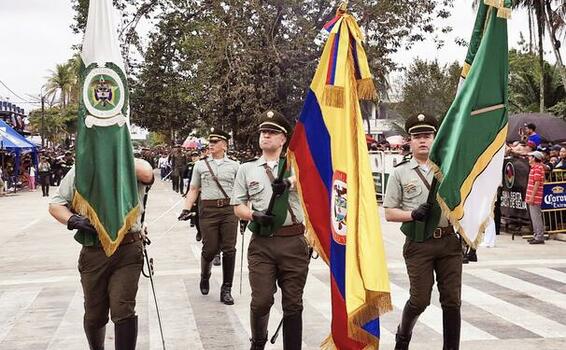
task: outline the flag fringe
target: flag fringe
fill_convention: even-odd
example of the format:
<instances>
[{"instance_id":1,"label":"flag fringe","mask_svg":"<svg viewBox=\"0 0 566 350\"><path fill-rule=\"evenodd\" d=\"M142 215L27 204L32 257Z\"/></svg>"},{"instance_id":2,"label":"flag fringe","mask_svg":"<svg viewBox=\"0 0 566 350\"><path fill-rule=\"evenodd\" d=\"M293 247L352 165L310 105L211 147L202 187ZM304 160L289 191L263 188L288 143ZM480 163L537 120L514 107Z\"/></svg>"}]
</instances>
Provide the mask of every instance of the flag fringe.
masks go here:
<instances>
[{"instance_id":1,"label":"flag fringe","mask_svg":"<svg viewBox=\"0 0 566 350\"><path fill-rule=\"evenodd\" d=\"M95 228L98 234L98 237L107 257L113 255L127 233L136 222L140 212L140 207L138 205L131 209L125 218L124 223L118 232L116 240L113 241L98 217L97 213L83 196L79 192L75 190L72 203L72 208L78 213L88 218L91 223Z\"/></svg>"},{"instance_id":2,"label":"flag fringe","mask_svg":"<svg viewBox=\"0 0 566 350\"><path fill-rule=\"evenodd\" d=\"M306 234L305 234L308 244L312 247L328 266L330 265L329 259L322 246L318 238L309 218L308 211L303 199L302 195L299 195L300 202L303 209L304 216L305 218ZM302 194L302 187L300 181L300 173L297 164L296 159L293 152L289 151L287 155L288 161L293 169L295 174L298 193Z\"/></svg>"},{"instance_id":3,"label":"flag fringe","mask_svg":"<svg viewBox=\"0 0 566 350\"><path fill-rule=\"evenodd\" d=\"M326 85L324 89L323 99L325 105L337 108L344 108L344 93L345 95L344 87L332 85Z\"/></svg>"},{"instance_id":4,"label":"flag fringe","mask_svg":"<svg viewBox=\"0 0 566 350\"><path fill-rule=\"evenodd\" d=\"M451 211L443 199L437 194L437 200L442 211L444 215L448 218L449 222L453 225L455 229L465 241L472 249L476 249L483 240L485 235L485 231L490 222L491 219L493 219L493 213L497 197L493 198L488 217L481 224L478 229L478 233L473 241L470 240L467 234L456 216L453 211Z\"/></svg>"},{"instance_id":5,"label":"flag fringe","mask_svg":"<svg viewBox=\"0 0 566 350\"><path fill-rule=\"evenodd\" d=\"M348 334L350 338L368 344L369 349L379 349L379 338L372 335L363 329L363 325L388 312L393 310L390 293L379 291L366 290L364 305L359 308L348 315ZM359 109L359 89L352 88L350 91L350 98L352 102L350 105L351 111L351 115L358 116L360 112ZM349 65L352 73L355 69L352 57L350 55ZM353 74L349 74L350 78L350 84L353 88L356 83ZM372 79L368 77L365 82L371 84L375 92L375 90Z\"/></svg>"},{"instance_id":6,"label":"flag fringe","mask_svg":"<svg viewBox=\"0 0 566 350\"><path fill-rule=\"evenodd\" d=\"M479 231L473 242L469 239L468 235L460 223L460 220L464 214L463 211L463 206L471 191L471 187L467 190L463 190L464 185L473 174L472 183L473 184L478 176L488 167L491 161L481 168L480 172L474 172L475 166L469 176L461 187L460 192L467 192L456 208L453 210L450 209L442 197L437 193L436 198L443 213L448 219L455 229L466 242L470 246L474 249L476 249L479 243L482 241L485 234L485 230L489 224L489 220L493 217L493 213L496 197L493 198L488 218L481 223L478 230ZM437 164L428 159L427 163L433 172L439 183L441 183L444 179L444 174ZM486 154L490 154L489 149L495 144L501 135L501 131L505 130L502 136L506 137L507 131L507 124L500 132L494 141L478 159L478 161ZM490 161L497 152L495 152L489 157ZM496 150L499 151L503 145Z\"/></svg>"},{"instance_id":7,"label":"flag fringe","mask_svg":"<svg viewBox=\"0 0 566 350\"><path fill-rule=\"evenodd\" d=\"M458 221L464 215L463 210L463 204L469 195L477 177L488 167L496 153L500 151L502 147L504 147L507 134L508 124L506 123L499 131L492 143L480 154L466 179L465 179L460 187L460 203L452 210ZM444 180L444 175L438 165L433 162L429 159L427 162L433 171L435 176L440 183Z\"/></svg>"},{"instance_id":8,"label":"flag fringe","mask_svg":"<svg viewBox=\"0 0 566 350\"><path fill-rule=\"evenodd\" d=\"M393 310L390 293L370 291L366 291L365 304L348 316L349 327L348 328L348 333L349 337L358 341L366 343L370 346L371 349L379 349L379 338L373 336L363 329L363 325L388 312Z\"/></svg>"},{"instance_id":9,"label":"flag fringe","mask_svg":"<svg viewBox=\"0 0 566 350\"><path fill-rule=\"evenodd\" d=\"M357 81L357 88L358 98L364 100L368 100L372 101L376 99L377 95L377 94L374 83L372 78L366 78L358 80Z\"/></svg>"}]
</instances>

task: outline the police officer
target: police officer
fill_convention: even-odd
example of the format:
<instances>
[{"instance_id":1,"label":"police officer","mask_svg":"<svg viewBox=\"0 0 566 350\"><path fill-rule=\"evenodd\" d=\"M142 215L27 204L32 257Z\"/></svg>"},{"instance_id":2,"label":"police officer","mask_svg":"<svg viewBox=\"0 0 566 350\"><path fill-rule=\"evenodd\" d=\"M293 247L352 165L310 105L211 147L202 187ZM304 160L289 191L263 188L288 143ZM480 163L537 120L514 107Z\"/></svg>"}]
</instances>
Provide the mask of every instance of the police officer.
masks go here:
<instances>
[{"instance_id":1,"label":"police officer","mask_svg":"<svg viewBox=\"0 0 566 350\"><path fill-rule=\"evenodd\" d=\"M171 165L172 171L171 173L172 187L174 191L183 194L183 185L184 185L182 176L185 169L187 165L187 160L183 153L180 145L176 145L174 149L173 153L171 157Z\"/></svg>"},{"instance_id":2,"label":"police officer","mask_svg":"<svg viewBox=\"0 0 566 350\"><path fill-rule=\"evenodd\" d=\"M410 297L403 310L396 336L396 350L408 349L413 328L419 316L430 303L431 293L435 276L437 281L443 313L443 328L444 350L455 350L459 348L462 265L462 255L461 242L446 218L442 213L434 195L429 196L431 186L435 186L432 169L427 164L429 152L438 126L435 118L420 114L406 120L405 129L410 135L410 144L413 158L397 165L389 179L384 202L386 221L402 222L401 230L406 236L403 253L410 282Z\"/></svg>"},{"instance_id":3,"label":"police officer","mask_svg":"<svg viewBox=\"0 0 566 350\"><path fill-rule=\"evenodd\" d=\"M107 257L101 245L96 231L88 219L71 211L70 207L73 200L74 190L75 171L73 166L62 181L56 193L50 202L49 209L50 214L70 230L78 230L79 234L74 237L83 245L78 263L84 295L84 330L91 350L104 350L105 333L109 310L115 326L115 348L122 350L134 350L136 345L138 324L135 312L135 303L139 279L143 264L143 259L141 235L141 218L142 209L136 223L124 237L120 245L114 254ZM153 184L153 172L150 164L143 160L137 158L134 165L138 182L138 194L141 207L146 186Z\"/></svg>"},{"instance_id":4,"label":"police officer","mask_svg":"<svg viewBox=\"0 0 566 350\"><path fill-rule=\"evenodd\" d=\"M198 220L198 198L193 205L191 209L192 215L190 219L190 227L196 227L197 232L196 237L196 241L201 241L202 237ZM196 150L191 153L191 162L187 165L186 176L189 180L189 183L187 187L186 191L183 195L185 198L190 189L190 179L191 181L194 166L199 159L199 154Z\"/></svg>"},{"instance_id":5,"label":"police officer","mask_svg":"<svg viewBox=\"0 0 566 350\"><path fill-rule=\"evenodd\" d=\"M203 295L207 295L209 291L209 280L211 273L211 264L216 254L222 250L222 259L223 281L220 296L220 301L227 305L235 304L231 292L235 265L236 245L238 221L230 204L230 197L239 164L226 156L230 135L222 130L213 128L208 138L209 144L209 156L196 162L194 166L189 191L186 197L184 208L178 220L188 220L192 215L190 211L198 197L200 192L200 205L199 222L202 235L203 247L201 257L201 271L200 290Z\"/></svg>"},{"instance_id":6,"label":"police officer","mask_svg":"<svg viewBox=\"0 0 566 350\"><path fill-rule=\"evenodd\" d=\"M282 291L283 325L283 342L285 350L301 349L302 339L302 312L303 308L302 297L307 275L310 256L309 247L304 236L303 214L298 195L294 186L294 178L283 169L285 163L280 157L292 129L284 116L273 111L268 111L263 115L259 127L260 132L259 143L263 155L257 160L242 164L237 175L232 198L232 204L236 205L235 212L240 219L250 221L250 230L254 233L248 247L248 259L249 277L252 293L250 318L251 326L251 350L263 350L267 339L267 329L270 309L274 302L277 282ZM284 199L279 211L267 212L271 198L274 193Z\"/></svg>"}]
</instances>

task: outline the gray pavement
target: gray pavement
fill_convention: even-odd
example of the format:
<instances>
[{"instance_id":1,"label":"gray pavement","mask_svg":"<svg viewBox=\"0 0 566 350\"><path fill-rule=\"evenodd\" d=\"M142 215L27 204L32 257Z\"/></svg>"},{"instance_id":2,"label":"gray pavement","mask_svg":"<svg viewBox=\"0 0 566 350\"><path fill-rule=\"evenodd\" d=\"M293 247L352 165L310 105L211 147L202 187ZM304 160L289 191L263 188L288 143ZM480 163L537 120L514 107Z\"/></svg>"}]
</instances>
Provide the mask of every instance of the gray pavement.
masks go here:
<instances>
[{"instance_id":1,"label":"gray pavement","mask_svg":"<svg viewBox=\"0 0 566 350\"><path fill-rule=\"evenodd\" d=\"M23 192L0 198L0 350L88 349L82 331L82 292L76 267L80 247L73 239L73 234L49 216L47 209L48 200L38 192ZM497 237L496 248L482 249L478 253L480 262L464 266L462 349L517 350L566 349L566 242L548 241L546 245L530 246L519 237L512 241L510 234ZM194 240L195 230L186 223L175 220L182 206L179 195L171 191L170 184L157 181L150 194L147 217L152 243L148 250L155 261L155 281L168 349L248 349L249 327L248 322L250 294L244 258L242 294L239 293L239 251L234 294L237 303L232 307L219 303L220 267L214 267L210 295L202 296L198 290L200 243ZM329 332L330 316L330 298L328 270L320 259L312 261L305 292L304 333L304 349L316 349ZM401 254L403 239L397 224L387 223L381 218L395 310L381 318L382 332L381 349L393 349L395 328L408 293L408 282ZM149 282L142 277L137 300L137 309L140 319L138 349L162 349ZM435 290L431 305L421 317L415 329L412 349L440 349L442 342L442 321L438 295ZM279 300L271 312L270 333L274 331L282 315ZM107 334L107 349L113 349L113 330L109 324ZM275 345L269 345L267 349L283 349L280 338ZM247 233L245 243L250 239Z\"/></svg>"}]
</instances>

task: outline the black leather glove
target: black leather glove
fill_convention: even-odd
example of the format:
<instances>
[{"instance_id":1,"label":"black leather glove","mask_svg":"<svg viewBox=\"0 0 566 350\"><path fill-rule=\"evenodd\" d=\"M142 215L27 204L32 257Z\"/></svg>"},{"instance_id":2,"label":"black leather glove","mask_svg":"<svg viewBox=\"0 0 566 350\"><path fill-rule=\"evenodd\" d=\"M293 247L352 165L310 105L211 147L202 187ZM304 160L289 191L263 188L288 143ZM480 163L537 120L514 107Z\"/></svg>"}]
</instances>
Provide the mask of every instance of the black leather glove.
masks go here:
<instances>
[{"instance_id":1,"label":"black leather glove","mask_svg":"<svg viewBox=\"0 0 566 350\"><path fill-rule=\"evenodd\" d=\"M413 220L418 221L424 221L424 219L428 216L430 211L432 207L432 205L428 203L425 203L420 205L417 209L415 209L411 212L411 216Z\"/></svg>"},{"instance_id":2,"label":"black leather glove","mask_svg":"<svg viewBox=\"0 0 566 350\"><path fill-rule=\"evenodd\" d=\"M195 213L191 211L188 209L183 209L180 215L178 216L178 220L182 221L186 221L190 219Z\"/></svg>"},{"instance_id":3,"label":"black leather glove","mask_svg":"<svg viewBox=\"0 0 566 350\"><path fill-rule=\"evenodd\" d=\"M97 233L96 229L94 227L87 218L77 214L73 214L68 220L67 225L68 230L82 230L80 231L91 233L96 235Z\"/></svg>"},{"instance_id":4,"label":"black leather glove","mask_svg":"<svg viewBox=\"0 0 566 350\"><path fill-rule=\"evenodd\" d=\"M263 226L269 226L273 225L275 216L266 214L265 212L259 211L254 211L252 214L252 219L253 221L258 223Z\"/></svg>"},{"instance_id":5,"label":"black leather glove","mask_svg":"<svg viewBox=\"0 0 566 350\"><path fill-rule=\"evenodd\" d=\"M272 187L273 193L276 195L280 195L284 193L291 185L290 181L287 179L278 179L280 178L273 180Z\"/></svg>"}]
</instances>

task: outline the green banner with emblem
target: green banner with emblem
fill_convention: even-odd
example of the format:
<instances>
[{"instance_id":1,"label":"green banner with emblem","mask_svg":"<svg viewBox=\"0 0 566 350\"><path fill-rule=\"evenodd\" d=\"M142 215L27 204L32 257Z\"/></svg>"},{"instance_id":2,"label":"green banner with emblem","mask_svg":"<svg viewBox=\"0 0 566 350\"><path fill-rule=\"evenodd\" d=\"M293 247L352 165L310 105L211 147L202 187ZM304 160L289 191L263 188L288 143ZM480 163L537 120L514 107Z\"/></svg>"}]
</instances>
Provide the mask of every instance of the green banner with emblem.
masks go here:
<instances>
[{"instance_id":1,"label":"green banner with emblem","mask_svg":"<svg viewBox=\"0 0 566 350\"><path fill-rule=\"evenodd\" d=\"M77 127L75 178L75 190L72 206L73 210L88 218L97 231L99 240L107 256L114 253L125 235L136 221L139 215L139 202L134 165L133 151L129 132L128 113L128 87L113 19L113 10L112 0L90 1L88 18L81 56L82 62L80 74L81 90L80 94Z\"/></svg>"}]
</instances>

